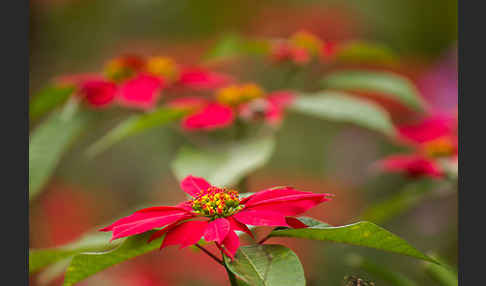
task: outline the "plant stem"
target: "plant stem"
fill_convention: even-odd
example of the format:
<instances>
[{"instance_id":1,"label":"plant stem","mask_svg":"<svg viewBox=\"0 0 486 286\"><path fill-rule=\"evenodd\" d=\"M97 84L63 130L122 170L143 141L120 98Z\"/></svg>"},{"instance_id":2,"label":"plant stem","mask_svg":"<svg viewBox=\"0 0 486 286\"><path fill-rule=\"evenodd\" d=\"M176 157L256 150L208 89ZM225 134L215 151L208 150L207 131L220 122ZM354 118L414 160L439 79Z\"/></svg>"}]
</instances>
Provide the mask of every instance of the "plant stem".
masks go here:
<instances>
[{"instance_id":1,"label":"plant stem","mask_svg":"<svg viewBox=\"0 0 486 286\"><path fill-rule=\"evenodd\" d=\"M273 231L274 229L275 231L275 227L270 233L258 242L258 244L262 244L267 240L270 238L272 237L270 236Z\"/></svg>"},{"instance_id":2,"label":"plant stem","mask_svg":"<svg viewBox=\"0 0 486 286\"><path fill-rule=\"evenodd\" d=\"M227 266L225 264L225 268L227 272L230 283L231 286L238 286L238 284L235 274L231 272Z\"/></svg>"},{"instance_id":3,"label":"plant stem","mask_svg":"<svg viewBox=\"0 0 486 286\"><path fill-rule=\"evenodd\" d=\"M198 244L195 244L195 246L202 250L204 252L213 259L220 264L226 267L223 261L217 257L212 253L206 249L202 246Z\"/></svg>"}]
</instances>

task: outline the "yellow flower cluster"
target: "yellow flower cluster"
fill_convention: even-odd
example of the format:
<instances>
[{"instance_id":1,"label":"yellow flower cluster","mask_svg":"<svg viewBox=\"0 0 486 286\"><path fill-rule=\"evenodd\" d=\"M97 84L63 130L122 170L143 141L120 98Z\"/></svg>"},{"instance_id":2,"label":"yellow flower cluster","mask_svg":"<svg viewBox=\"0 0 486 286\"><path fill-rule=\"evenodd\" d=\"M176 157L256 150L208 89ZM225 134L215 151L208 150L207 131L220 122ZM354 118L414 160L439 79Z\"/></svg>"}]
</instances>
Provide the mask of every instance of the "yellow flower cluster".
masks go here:
<instances>
[{"instance_id":1,"label":"yellow flower cluster","mask_svg":"<svg viewBox=\"0 0 486 286\"><path fill-rule=\"evenodd\" d=\"M322 49L323 43L318 37L313 34L309 32L304 31L300 31L300 32L295 33L291 36L289 40L291 44L295 46L303 49L307 51L310 55L315 56L320 56Z\"/></svg>"},{"instance_id":2,"label":"yellow flower cluster","mask_svg":"<svg viewBox=\"0 0 486 286\"><path fill-rule=\"evenodd\" d=\"M450 156L454 151L455 147L453 143L452 138L445 136L425 143L424 145L424 149L425 153L427 156L436 158L437 157L443 157Z\"/></svg>"},{"instance_id":3,"label":"yellow flower cluster","mask_svg":"<svg viewBox=\"0 0 486 286\"><path fill-rule=\"evenodd\" d=\"M212 187L207 190L202 191L200 195L193 199L192 203L192 207L196 213L209 217L217 218L218 217L226 217L231 215L238 211L244 207L239 204L239 196L236 190L221 189L221 188Z\"/></svg>"},{"instance_id":4,"label":"yellow flower cluster","mask_svg":"<svg viewBox=\"0 0 486 286\"><path fill-rule=\"evenodd\" d=\"M153 57L147 60L146 67L146 71L156 76L160 76L169 82L174 82L178 78L180 73L179 68L175 61L173 59L166 57Z\"/></svg>"},{"instance_id":5,"label":"yellow flower cluster","mask_svg":"<svg viewBox=\"0 0 486 286\"><path fill-rule=\"evenodd\" d=\"M232 85L222 88L217 91L216 96L217 100L221 103L233 106L253 100L259 98L264 97L265 93L262 88L255 84L249 83L250 84Z\"/></svg>"}]
</instances>

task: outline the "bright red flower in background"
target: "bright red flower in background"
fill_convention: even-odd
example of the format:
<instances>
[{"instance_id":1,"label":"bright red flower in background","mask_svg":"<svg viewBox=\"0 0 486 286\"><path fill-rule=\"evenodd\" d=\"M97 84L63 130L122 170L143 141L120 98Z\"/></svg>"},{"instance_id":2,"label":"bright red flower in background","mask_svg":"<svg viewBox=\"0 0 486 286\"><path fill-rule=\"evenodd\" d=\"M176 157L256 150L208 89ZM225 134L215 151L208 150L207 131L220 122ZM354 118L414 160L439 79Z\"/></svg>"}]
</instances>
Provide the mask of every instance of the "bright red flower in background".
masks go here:
<instances>
[{"instance_id":1,"label":"bright red flower in background","mask_svg":"<svg viewBox=\"0 0 486 286\"><path fill-rule=\"evenodd\" d=\"M120 89L119 102L123 105L137 108L148 109L152 108L155 106L160 95L161 90L164 88L164 83L163 79L150 75L140 74L134 78L130 79L125 82L121 84Z\"/></svg>"},{"instance_id":2,"label":"bright red flower in background","mask_svg":"<svg viewBox=\"0 0 486 286\"><path fill-rule=\"evenodd\" d=\"M320 60L324 60L332 57L335 51L335 45L329 42L325 42L315 35L305 30L302 30L295 33L285 40L276 41L272 44L271 51L271 56L276 62L289 61L299 64L306 64L315 59Z\"/></svg>"},{"instance_id":3,"label":"bright red flower in background","mask_svg":"<svg viewBox=\"0 0 486 286\"><path fill-rule=\"evenodd\" d=\"M458 149L457 134L457 118L453 116L444 114L435 114L425 118L418 123L403 125L398 127L399 139L405 144L412 146L415 150L413 154L405 155L393 155L386 158L379 163L386 170L392 172L404 172L411 177L419 177L423 176L436 177L441 177L446 174L439 161L445 158L445 160L457 160Z\"/></svg>"},{"instance_id":4,"label":"bright red flower in background","mask_svg":"<svg viewBox=\"0 0 486 286\"><path fill-rule=\"evenodd\" d=\"M222 188L213 186L202 178L194 177L190 175L181 182L181 188L193 198L176 206L162 206L143 209L117 221L100 231L112 231L112 240L142 233L157 228L163 228L152 235L149 241L165 235L161 248L172 245L178 245L182 248L197 244L202 237L209 242L214 241L228 256L233 257L240 244L239 239L235 231L242 231L252 236L251 232L246 225L265 226L305 227L291 216L298 215L319 204L329 200L330 194L320 194L299 191L289 187L281 187L260 191L246 198L240 199L237 190Z\"/></svg>"},{"instance_id":5,"label":"bright red flower in background","mask_svg":"<svg viewBox=\"0 0 486 286\"><path fill-rule=\"evenodd\" d=\"M183 119L182 124L183 129L190 131L193 130L212 130L229 126L233 122L234 118L234 114L233 110L229 107L221 104L215 103L209 103L200 110Z\"/></svg>"},{"instance_id":6,"label":"bright red flower in background","mask_svg":"<svg viewBox=\"0 0 486 286\"><path fill-rule=\"evenodd\" d=\"M213 99L198 97L184 97L175 99L169 102L167 106L188 110L189 114L183 119L182 124L183 129L192 131L199 130L211 130L228 127L237 119L248 121L263 120L267 123L273 125L279 124L283 118L285 108L293 101L294 95L288 91L277 91L266 94L257 84L237 84L227 86L216 91Z\"/></svg>"}]
</instances>

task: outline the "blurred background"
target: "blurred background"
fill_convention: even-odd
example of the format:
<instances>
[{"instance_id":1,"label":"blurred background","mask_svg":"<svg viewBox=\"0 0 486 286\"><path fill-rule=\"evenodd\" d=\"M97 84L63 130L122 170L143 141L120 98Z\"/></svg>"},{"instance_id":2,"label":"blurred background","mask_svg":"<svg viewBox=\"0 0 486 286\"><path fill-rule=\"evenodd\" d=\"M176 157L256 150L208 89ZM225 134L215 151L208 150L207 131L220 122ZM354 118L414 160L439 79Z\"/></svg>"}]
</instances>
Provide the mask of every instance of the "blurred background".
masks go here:
<instances>
[{"instance_id":1,"label":"blurred background","mask_svg":"<svg viewBox=\"0 0 486 286\"><path fill-rule=\"evenodd\" d=\"M457 104L457 0L408 0L332 1L180 0L176 1L158 0L32 0L30 4L30 92L35 93L53 77L66 74L99 70L108 59L127 52L145 55L169 55L181 62L196 63L214 43L223 36L232 33L253 37L285 37L302 28L330 41L367 40L386 45L399 56L399 65L381 67L401 73L414 81L423 97L439 109L454 109ZM32 248L50 247L74 241L83 233L104 224L142 204L173 204L185 198L168 166L184 139L170 128L159 128L124 141L94 159L86 156L83 150L118 122L122 114L114 112L104 116L101 124L83 136L63 158L47 188L30 207L30 244ZM332 224L345 224L357 221L365 207L403 188L410 181L399 175L377 174L370 171L370 164L399 149L383 137L358 127L339 125L290 113L277 135L277 148L269 163L249 177L249 192L275 185L290 185L303 190L336 194L335 199L312 210L309 214ZM207 257L190 249L169 248L161 252L154 252L116 266L85 281L83 285L227 285L225 273ZM437 285L424 273L420 262L386 253L344 245L283 239L271 239L291 247L303 261L308 285L341 285L344 275L361 275L381 285L390 285L350 262L353 255L358 255L371 262L399 272L422 285ZM453 194L424 201L416 207L381 225L411 242L421 250L434 250L452 265L457 264L457 195ZM32 285L59 285L62 280L37 276L32 277ZM409 115L391 107L392 116L398 120ZM190 261L191 272L186 271Z\"/></svg>"}]
</instances>

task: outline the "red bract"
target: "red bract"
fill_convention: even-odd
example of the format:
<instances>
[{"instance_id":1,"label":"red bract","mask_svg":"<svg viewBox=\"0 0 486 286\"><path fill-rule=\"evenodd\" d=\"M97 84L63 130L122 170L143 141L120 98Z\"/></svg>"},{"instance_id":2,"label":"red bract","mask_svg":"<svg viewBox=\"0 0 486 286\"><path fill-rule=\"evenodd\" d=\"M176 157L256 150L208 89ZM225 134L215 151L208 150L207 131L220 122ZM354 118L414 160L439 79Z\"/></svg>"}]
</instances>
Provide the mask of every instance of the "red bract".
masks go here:
<instances>
[{"instance_id":1,"label":"red bract","mask_svg":"<svg viewBox=\"0 0 486 286\"><path fill-rule=\"evenodd\" d=\"M102 79L89 79L82 81L79 85L79 94L90 106L98 108L107 106L114 101L115 97L117 93L117 88L114 82Z\"/></svg>"},{"instance_id":2,"label":"red bract","mask_svg":"<svg viewBox=\"0 0 486 286\"><path fill-rule=\"evenodd\" d=\"M195 68L186 68L182 70L178 82L181 86L197 90L212 89L216 89L228 84L234 80L230 76L219 73L212 72L201 68Z\"/></svg>"},{"instance_id":3,"label":"red bract","mask_svg":"<svg viewBox=\"0 0 486 286\"><path fill-rule=\"evenodd\" d=\"M162 228L153 234L149 241L165 235L161 248L171 245L178 245L182 248L196 244L203 237L207 242L214 241L228 256L233 257L240 244L239 239L235 231L242 231L253 235L246 225L263 226L304 227L291 217L300 214L321 203L329 200L330 194L320 194L299 191L289 187L281 187L260 191L246 198L240 199L237 190L215 187L202 178L194 177L190 175L182 181L181 188L193 198L176 206L169 206L153 207L140 210L115 222L100 231L112 231L112 240L142 233L155 228Z\"/></svg>"},{"instance_id":4,"label":"red bract","mask_svg":"<svg viewBox=\"0 0 486 286\"><path fill-rule=\"evenodd\" d=\"M184 118L182 122L182 127L186 130L212 130L229 126L233 122L234 118L234 113L231 107L216 103L210 103L198 111Z\"/></svg>"},{"instance_id":5,"label":"red bract","mask_svg":"<svg viewBox=\"0 0 486 286\"><path fill-rule=\"evenodd\" d=\"M121 85L120 90L120 95L119 100L121 104L126 106L145 109L149 109L154 107L157 102L158 97L160 96L160 92L164 86L164 81L160 78L149 75L141 74L132 79L128 80Z\"/></svg>"},{"instance_id":6,"label":"red bract","mask_svg":"<svg viewBox=\"0 0 486 286\"><path fill-rule=\"evenodd\" d=\"M404 143L412 146L416 150L410 155L393 155L388 157L381 161L380 165L386 170L392 172L405 172L408 176L413 177L429 176L430 177L441 177L446 174L438 159L443 158L454 160L457 156L458 150L456 128L457 130L457 119L448 115L440 114L427 117L418 123L403 125L397 128L399 133L399 139Z\"/></svg>"},{"instance_id":7,"label":"red bract","mask_svg":"<svg viewBox=\"0 0 486 286\"><path fill-rule=\"evenodd\" d=\"M421 155L415 154L407 155L393 155L386 158L379 163L388 171L391 172L405 172L408 176L412 178L416 178L426 176L436 178L442 177L443 173L441 166L431 159Z\"/></svg>"}]
</instances>

